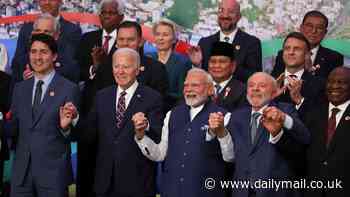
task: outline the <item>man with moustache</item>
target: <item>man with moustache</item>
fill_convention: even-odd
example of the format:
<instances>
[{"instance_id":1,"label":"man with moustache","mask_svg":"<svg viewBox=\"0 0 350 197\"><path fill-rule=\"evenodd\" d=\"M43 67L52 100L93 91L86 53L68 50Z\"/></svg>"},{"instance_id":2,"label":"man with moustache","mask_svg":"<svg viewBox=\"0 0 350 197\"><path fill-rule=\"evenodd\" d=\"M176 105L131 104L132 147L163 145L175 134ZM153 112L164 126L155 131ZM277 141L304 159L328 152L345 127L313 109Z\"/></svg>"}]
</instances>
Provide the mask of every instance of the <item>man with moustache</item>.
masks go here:
<instances>
[{"instance_id":1,"label":"man with moustache","mask_svg":"<svg viewBox=\"0 0 350 197\"><path fill-rule=\"evenodd\" d=\"M300 32L306 37L310 44L310 54L307 58L305 69L313 74L326 80L329 74L335 67L342 66L344 59L343 55L335 51L328 48L322 46L321 43L327 33L328 22L328 18L324 14L317 10L313 10L306 13L300 26ZM280 75L283 71L285 67L285 63L283 59L282 51L279 51L276 60L274 68L271 75L275 76Z\"/></svg>"},{"instance_id":2,"label":"man with moustache","mask_svg":"<svg viewBox=\"0 0 350 197\"><path fill-rule=\"evenodd\" d=\"M260 40L254 36L247 34L237 27L237 24L241 17L240 8L239 3L235 0L222 0L218 6L218 23L220 27L220 31L214 34L204 38L200 39L197 47L191 47L188 52L192 62L194 65L199 66L206 70L208 69L208 63L211 49L214 43L218 41L226 42L232 44L234 50L230 51L235 54L235 58L237 66L234 76L237 79L245 83L249 77L249 76L258 71L262 71L262 53Z\"/></svg>"},{"instance_id":3,"label":"man with moustache","mask_svg":"<svg viewBox=\"0 0 350 197\"><path fill-rule=\"evenodd\" d=\"M77 25L70 22L64 19L60 14L60 7L62 4L62 0L38 0L39 8L40 6L41 13L45 13L49 14L55 18L59 23L59 27L61 27L57 30L59 33L59 37L57 41L58 45L70 45L66 47L70 47L71 56L74 56L76 49L77 45L81 38L81 28ZM19 32L16 49L14 57L12 61L12 73L14 82L22 81L24 79L23 75L23 71L27 68L26 64L28 63L28 56L26 55L28 51L28 47L27 47L31 37L33 29L33 23L25 23L21 28ZM75 71L79 73L79 70Z\"/></svg>"},{"instance_id":4,"label":"man with moustache","mask_svg":"<svg viewBox=\"0 0 350 197\"><path fill-rule=\"evenodd\" d=\"M147 133L153 141L159 142L161 131L162 110L161 108L162 102L160 94L156 91L137 82L137 76L140 71L140 58L138 52L129 48L119 48L113 55L113 74L115 79L116 85L105 88L97 92L94 106L85 125L86 126L81 136L87 140L93 140L97 139L97 151L95 181L94 187L97 197L155 197L155 177L156 163L147 159L143 155L135 142L134 129L138 127L134 125L136 120L141 120L136 123L141 126L147 125ZM146 117L148 121L143 121Z\"/></svg>"},{"instance_id":5,"label":"man with moustache","mask_svg":"<svg viewBox=\"0 0 350 197\"><path fill-rule=\"evenodd\" d=\"M214 101L220 106L224 108L229 111L231 111L244 104L245 102L245 85L241 82L235 79L234 79L233 75L236 69L236 63L234 54L231 52L233 48L231 44L224 42L217 42L213 44L209 60L208 69L209 74L211 75L214 81L215 94L214 95Z\"/></svg>"},{"instance_id":6,"label":"man with moustache","mask_svg":"<svg viewBox=\"0 0 350 197\"><path fill-rule=\"evenodd\" d=\"M310 136L307 130L299 119L293 106L286 104L273 102L272 100L277 91L277 85L275 80L269 75L262 72L254 73L248 80L247 87L247 98L250 106L240 108L232 112L229 124L226 127L228 131L224 131L224 136L230 134L232 137L234 154L231 157L235 165L235 170L233 176L233 181L249 181L250 187L242 187L234 188L232 196L247 197L281 197L300 196L299 192L292 188L281 188L277 191L273 188L256 188L256 181L267 181L272 179L275 181L292 181L295 177L295 171L293 168L293 163L296 155L300 149L309 143Z\"/></svg>"},{"instance_id":7,"label":"man with moustache","mask_svg":"<svg viewBox=\"0 0 350 197\"><path fill-rule=\"evenodd\" d=\"M325 187L331 187L329 188L320 188L307 190L305 196L310 197L346 197L350 195L349 185L350 181L350 177L347 172L350 164L350 152L348 148L350 125L350 69L345 67L336 67L330 74L327 81L326 90L328 101L330 101L314 107L313 110L308 113L305 121L311 133L311 143L307 151L307 176L310 181L322 181Z\"/></svg>"},{"instance_id":8,"label":"man with moustache","mask_svg":"<svg viewBox=\"0 0 350 197\"><path fill-rule=\"evenodd\" d=\"M79 100L79 89L77 85L67 80L58 74L54 68L54 62L57 57L57 46L55 41L51 36L44 34L38 34L32 36L30 43L29 59L34 71L34 75L31 79L20 82L15 85L13 93L11 110L12 114L11 124L13 133L11 133L16 139L16 148L15 157L12 168L11 187L11 197L25 197L29 196L38 197L42 196L59 197L64 197L68 196L68 187L73 181L72 168L70 158L70 143L73 133L72 129L77 122L79 117L77 108Z\"/></svg>"},{"instance_id":9,"label":"man with moustache","mask_svg":"<svg viewBox=\"0 0 350 197\"><path fill-rule=\"evenodd\" d=\"M226 124L230 117L230 113L219 107L208 98L214 93L211 76L204 70L197 68L192 68L187 74L184 84L183 94L186 102L180 104L167 113L162 130L162 136L159 144L150 138L147 129L147 124L140 125L138 122L152 122L144 117L135 117L135 140L143 154L152 161L164 161L161 176L161 196L168 197L178 197L189 196L193 197L226 196L225 190L218 188L212 190L205 188L205 179L210 177L217 181L226 179L226 165L225 161L230 161L233 154L232 149L232 143L230 135L222 136L224 128L224 118Z\"/></svg>"}]
</instances>

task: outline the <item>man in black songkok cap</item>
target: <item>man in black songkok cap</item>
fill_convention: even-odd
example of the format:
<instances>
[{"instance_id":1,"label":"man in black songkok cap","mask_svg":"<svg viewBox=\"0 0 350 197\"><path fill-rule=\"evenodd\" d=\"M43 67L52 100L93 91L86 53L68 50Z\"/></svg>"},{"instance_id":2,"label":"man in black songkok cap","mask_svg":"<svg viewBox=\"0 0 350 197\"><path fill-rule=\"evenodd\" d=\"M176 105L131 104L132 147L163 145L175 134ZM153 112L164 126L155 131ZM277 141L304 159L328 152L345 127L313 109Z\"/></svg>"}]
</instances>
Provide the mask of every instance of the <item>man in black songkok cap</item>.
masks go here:
<instances>
[{"instance_id":1,"label":"man in black songkok cap","mask_svg":"<svg viewBox=\"0 0 350 197\"><path fill-rule=\"evenodd\" d=\"M245 87L243 83L233 78L233 76L236 69L236 65L233 47L231 44L224 42L217 42L213 44L210 55L208 65L208 71L212 77L214 81L215 90L215 94L214 98L217 104L222 107L230 111L236 108L241 105L245 102Z\"/></svg>"}]
</instances>

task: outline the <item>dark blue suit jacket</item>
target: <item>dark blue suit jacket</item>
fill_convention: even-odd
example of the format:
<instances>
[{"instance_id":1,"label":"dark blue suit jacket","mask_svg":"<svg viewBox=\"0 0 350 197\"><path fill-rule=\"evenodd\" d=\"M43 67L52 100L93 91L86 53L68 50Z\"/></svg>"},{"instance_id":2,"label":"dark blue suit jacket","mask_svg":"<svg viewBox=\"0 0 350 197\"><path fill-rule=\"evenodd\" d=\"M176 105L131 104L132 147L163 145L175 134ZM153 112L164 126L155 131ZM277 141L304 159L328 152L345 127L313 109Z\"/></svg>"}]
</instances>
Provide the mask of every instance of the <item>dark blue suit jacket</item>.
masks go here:
<instances>
[{"instance_id":1,"label":"dark blue suit jacket","mask_svg":"<svg viewBox=\"0 0 350 197\"><path fill-rule=\"evenodd\" d=\"M81 36L81 30L79 26L67 21L61 16L59 21L60 25L60 33L58 41L57 39L58 49L58 58L56 62L58 62L56 69L61 75L70 80L74 82L79 82L80 71L79 66L75 58L75 52ZM27 23L22 26L19 33L15 54L12 63L12 74L14 82L23 81L23 71L25 70L25 66L29 63L29 53L28 55L29 46L28 46L33 28L33 23Z\"/></svg>"},{"instance_id":2,"label":"dark blue suit jacket","mask_svg":"<svg viewBox=\"0 0 350 197\"><path fill-rule=\"evenodd\" d=\"M291 130L284 129L284 133L278 143L276 144L269 143L269 133L260 123L257 134L257 140L255 144L251 143L250 133L249 129L251 113L251 107L246 106L232 112L231 118L228 127L232 137L234 145L235 159L235 165L234 180L252 181L261 179L266 180L270 179L279 180L292 180L296 173L293 166L298 154L297 150L302 150L302 147L309 143L310 138L310 134L301 121L297 118L297 113L292 105L280 103L272 103L272 104L292 117L293 121L293 126ZM274 191L275 188L257 190L257 197L280 197L299 196L297 192L282 189L277 192ZM244 188L233 190L233 196L248 197L248 189Z\"/></svg>"},{"instance_id":3,"label":"dark blue suit jacket","mask_svg":"<svg viewBox=\"0 0 350 197\"><path fill-rule=\"evenodd\" d=\"M67 102L73 102L75 106L78 106L79 96L79 90L78 86L60 76L57 72L49 85L45 94L35 119L32 118L32 95L34 79L27 80L17 83L14 89L11 109L12 113L12 123L14 134L17 139L15 158L13 166L11 183L17 186L23 185L28 169L32 173L39 185L61 191L72 182L72 172L70 158L70 137L63 135L59 126L59 107L64 105Z\"/></svg>"},{"instance_id":4,"label":"dark blue suit jacket","mask_svg":"<svg viewBox=\"0 0 350 197\"><path fill-rule=\"evenodd\" d=\"M233 43L235 59L237 66L236 70L234 74L235 78L245 83L251 74L258 71L262 71L262 53L261 44L260 40L256 37L248 34L239 29L238 29L237 33L234 39ZM203 57L202 66L206 71L208 68L208 63L213 43L220 41L220 31L210 36L200 39L199 44L198 44L201 48Z\"/></svg>"},{"instance_id":5,"label":"dark blue suit jacket","mask_svg":"<svg viewBox=\"0 0 350 197\"><path fill-rule=\"evenodd\" d=\"M97 137L97 152L95 182L95 190L97 194L101 195L111 191L113 192L113 196L129 196L134 197L151 196L155 196L155 173L156 167L155 163L147 159L142 153L134 139L135 133L131 119L134 114L138 112L144 112L150 124L150 130L146 134L159 144L162 124L162 111L161 106L162 100L160 94L154 90L145 86L139 84L128 106L124 115L124 119L121 129L117 129L116 124L116 102L117 86L111 86L99 91L96 96L95 105L89 115L89 120L84 124L88 127L82 135L82 140L90 141Z\"/></svg>"}]
</instances>

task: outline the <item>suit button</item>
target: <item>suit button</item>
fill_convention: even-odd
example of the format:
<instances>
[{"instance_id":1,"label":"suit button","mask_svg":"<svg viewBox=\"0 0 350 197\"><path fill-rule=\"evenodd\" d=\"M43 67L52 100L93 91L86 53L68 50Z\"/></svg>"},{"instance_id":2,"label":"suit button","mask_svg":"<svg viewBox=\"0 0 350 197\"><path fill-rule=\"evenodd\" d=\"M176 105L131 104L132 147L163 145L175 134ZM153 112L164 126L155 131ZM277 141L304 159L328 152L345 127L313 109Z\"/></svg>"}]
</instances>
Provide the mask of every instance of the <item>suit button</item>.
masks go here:
<instances>
[{"instance_id":1,"label":"suit button","mask_svg":"<svg viewBox=\"0 0 350 197\"><path fill-rule=\"evenodd\" d=\"M191 132L191 128L188 128L187 131L190 132Z\"/></svg>"},{"instance_id":2,"label":"suit button","mask_svg":"<svg viewBox=\"0 0 350 197\"><path fill-rule=\"evenodd\" d=\"M116 140L113 141L114 144L118 144L118 141Z\"/></svg>"},{"instance_id":3,"label":"suit button","mask_svg":"<svg viewBox=\"0 0 350 197\"><path fill-rule=\"evenodd\" d=\"M328 164L327 160L326 162L325 160L323 163L324 166L327 166Z\"/></svg>"},{"instance_id":4,"label":"suit button","mask_svg":"<svg viewBox=\"0 0 350 197\"><path fill-rule=\"evenodd\" d=\"M184 178L182 176L180 179L180 182L183 182L184 180Z\"/></svg>"},{"instance_id":5,"label":"suit button","mask_svg":"<svg viewBox=\"0 0 350 197\"><path fill-rule=\"evenodd\" d=\"M187 153L185 151L183 155L186 156L187 156Z\"/></svg>"},{"instance_id":6,"label":"suit button","mask_svg":"<svg viewBox=\"0 0 350 197\"><path fill-rule=\"evenodd\" d=\"M186 166L183 164L180 166L183 168Z\"/></svg>"},{"instance_id":7,"label":"suit button","mask_svg":"<svg viewBox=\"0 0 350 197\"><path fill-rule=\"evenodd\" d=\"M188 144L191 142L188 140L185 141L187 145Z\"/></svg>"}]
</instances>

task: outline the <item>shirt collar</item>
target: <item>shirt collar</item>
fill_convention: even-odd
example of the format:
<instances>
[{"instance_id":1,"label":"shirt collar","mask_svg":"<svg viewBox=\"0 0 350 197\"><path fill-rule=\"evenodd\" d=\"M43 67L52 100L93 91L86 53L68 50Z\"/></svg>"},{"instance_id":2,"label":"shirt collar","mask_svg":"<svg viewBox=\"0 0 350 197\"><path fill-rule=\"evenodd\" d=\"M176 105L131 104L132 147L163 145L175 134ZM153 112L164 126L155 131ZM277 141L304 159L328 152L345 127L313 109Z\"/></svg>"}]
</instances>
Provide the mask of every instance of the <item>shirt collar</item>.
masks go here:
<instances>
[{"instance_id":1,"label":"shirt collar","mask_svg":"<svg viewBox=\"0 0 350 197\"><path fill-rule=\"evenodd\" d=\"M42 85L47 86L51 83L51 82L55 74L55 70L53 69L52 71L43 77L43 79L38 79L34 74L34 84L36 85L39 80L41 80L45 83Z\"/></svg>"},{"instance_id":2,"label":"shirt collar","mask_svg":"<svg viewBox=\"0 0 350 197\"><path fill-rule=\"evenodd\" d=\"M300 80L304 72L304 69L302 69L293 74L289 72L288 72L287 68L285 71L285 75L286 77L290 75L296 75L297 79Z\"/></svg>"},{"instance_id":3,"label":"shirt collar","mask_svg":"<svg viewBox=\"0 0 350 197\"><path fill-rule=\"evenodd\" d=\"M130 87L125 90L123 90L119 85L117 89L117 90L119 96L121 92L125 91L127 96L132 96L135 92L138 86L138 83L136 79L135 81Z\"/></svg>"},{"instance_id":4,"label":"shirt collar","mask_svg":"<svg viewBox=\"0 0 350 197\"><path fill-rule=\"evenodd\" d=\"M320 47L320 45L317 45L315 48L311 49L311 59L313 63L314 63L316 56Z\"/></svg>"},{"instance_id":5,"label":"shirt collar","mask_svg":"<svg viewBox=\"0 0 350 197\"><path fill-rule=\"evenodd\" d=\"M251 115L253 115L253 113L257 112L261 114L263 114L263 112L268 106L268 104L267 104L262 107L257 111L254 111L252 108Z\"/></svg>"},{"instance_id":6,"label":"shirt collar","mask_svg":"<svg viewBox=\"0 0 350 197\"><path fill-rule=\"evenodd\" d=\"M190 106L190 113L191 121L195 118L198 113L203 109L204 105L203 103L202 105L195 107Z\"/></svg>"},{"instance_id":7,"label":"shirt collar","mask_svg":"<svg viewBox=\"0 0 350 197\"><path fill-rule=\"evenodd\" d=\"M332 112L332 109L336 107L337 108L341 111L345 111L346 109L350 104L350 98L348 101L344 102L344 103L337 106L333 105L330 101L329 104L329 114L333 113Z\"/></svg>"},{"instance_id":8,"label":"shirt collar","mask_svg":"<svg viewBox=\"0 0 350 197\"><path fill-rule=\"evenodd\" d=\"M228 35L225 35L220 29L220 40L221 42L225 42L224 38L227 37L229 37L229 43L232 43L235 38L235 37L237 33L238 28L236 26L235 30Z\"/></svg>"},{"instance_id":9,"label":"shirt collar","mask_svg":"<svg viewBox=\"0 0 350 197\"><path fill-rule=\"evenodd\" d=\"M117 29L113 30L112 32L108 34L106 30L103 29L102 38L104 41L105 37L106 36L111 36L111 40L116 40L117 34Z\"/></svg>"}]
</instances>

